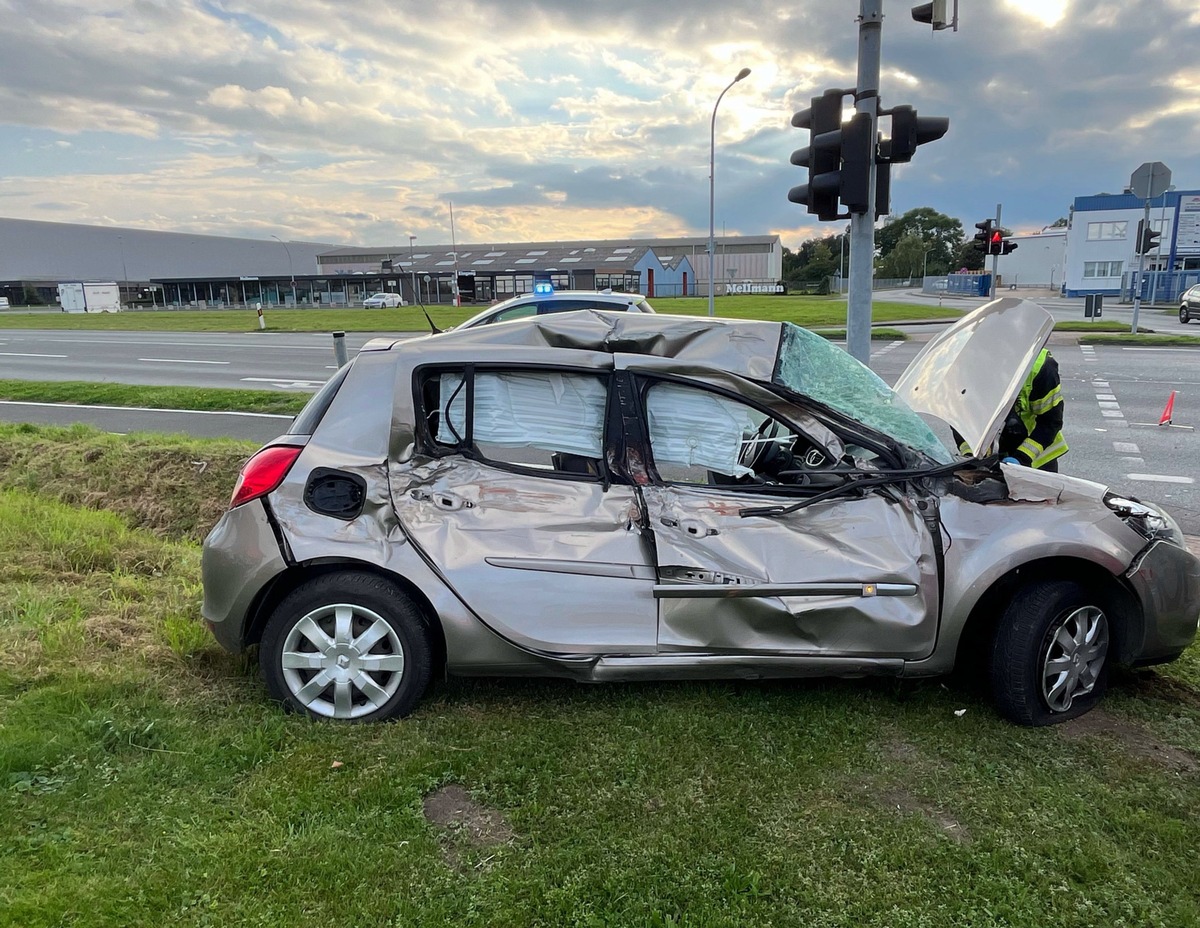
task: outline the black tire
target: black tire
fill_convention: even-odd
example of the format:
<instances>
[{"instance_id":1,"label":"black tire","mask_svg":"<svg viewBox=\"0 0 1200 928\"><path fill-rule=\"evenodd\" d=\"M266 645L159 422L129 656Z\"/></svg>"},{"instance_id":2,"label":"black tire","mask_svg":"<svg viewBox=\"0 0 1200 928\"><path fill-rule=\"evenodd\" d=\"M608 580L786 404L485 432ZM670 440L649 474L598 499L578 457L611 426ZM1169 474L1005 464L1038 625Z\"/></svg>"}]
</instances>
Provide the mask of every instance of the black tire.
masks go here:
<instances>
[{"instance_id":1,"label":"black tire","mask_svg":"<svg viewBox=\"0 0 1200 928\"><path fill-rule=\"evenodd\" d=\"M1187 305L1180 306L1179 315L1179 319L1180 323L1185 324L1189 323L1190 319L1190 313Z\"/></svg>"},{"instance_id":2,"label":"black tire","mask_svg":"<svg viewBox=\"0 0 1200 928\"><path fill-rule=\"evenodd\" d=\"M1000 618L994 638L990 670L993 698L1000 712L1011 721L1028 726L1056 724L1085 714L1101 699L1107 684L1111 630L1103 606L1079 584L1071 581L1041 581L1019 589Z\"/></svg>"},{"instance_id":3,"label":"black tire","mask_svg":"<svg viewBox=\"0 0 1200 928\"><path fill-rule=\"evenodd\" d=\"M425 692L431 679L432 647L422 614L405 594L387 580L367 572L349 571L322 575L300 585L281 601L267 621L260 647L260 666L270 694L288 708L317 718L353 721L383 721L409 715Z\"/></svg>"}]
</instances>

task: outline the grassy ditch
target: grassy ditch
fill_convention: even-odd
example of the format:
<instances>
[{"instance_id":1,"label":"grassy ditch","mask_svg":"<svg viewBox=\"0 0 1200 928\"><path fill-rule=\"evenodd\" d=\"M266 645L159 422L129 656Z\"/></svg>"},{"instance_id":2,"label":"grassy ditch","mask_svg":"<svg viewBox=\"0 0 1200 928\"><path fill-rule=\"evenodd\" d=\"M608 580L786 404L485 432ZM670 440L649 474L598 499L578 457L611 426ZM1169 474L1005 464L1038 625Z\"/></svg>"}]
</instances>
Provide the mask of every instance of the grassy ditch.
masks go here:
<instances>
[{"instance_id":1,"label":"grassy ditch","mask_svg":"<svg viewBox=\"0 0 1200 928\"><path fill-rule=\"evenodd\" d=\"M215 411L239 411L276 414L297 414L312 394L280 391L151 386L75 381L32 381L0 379L0 400L53 403Z\"/></svg>"},{"instance_id":2,"label":"grassy ditch","mask_svg":"<svg viewBox=\"0 0 1200 928\"><path fill-rule=\"evenodd\" d=\"M255 310L181 311L155 311L93 314L19 314L0 316L0 329L61 329L136 331L259 332ZM428 325L419 307L404 307L375 310L354 309L320 310L264 309L267 331L282 332L405 332L428 331ZM715 313L722 317L790 321L806 326L845 325L846 305L844 298L750 295L715 298ZM935 318L957 318L960 314L957 310L882 301L873 304L873 317L875 322L891 322ZM461 323L482 310L484 306L456 307L431 305L425 308L440 329ZM661 313L707 316L707 299L679 298L652 301Z\"/></svg>"},{"instance_id":3,"label":"grassy ditch","mask_svg":"<svg viewBox=\"0 0 1200 928\"><path fill-rule=\"evenodd\" d=\"M202 508L206 522L223 506L240 449L209 441L145 440L131 458L107 436L82 430L4 428L0 435L0 689L0 923L25 926L238 925L685 926L1061 926L1194 924L1200 916L1194 873L1200 860L1200 663L1195 656L1117 685L1104 710L1070 726L1026 731L999 721L981 698L944 682L849 681L581 686L563 681L453 681L437 684L412 719L390 726L335 726L287 716L267 700L252 666L215 648L198 622L198 520L147 519L140 498L181 482L179 512ZM120 491L78 500L69 485L134 468ZM57 444L59 461L53 481L13 480L14 462L47 462ZM200 481L187 465L210 461Z\"/></svg>"},{"instance_id":4,"label":"grassy ditch","mask_svg":"<svg viewBox=\"0 0 1200 928\"><path fill-rule=\"evenodd\" d=\"M178 540L199 542L224 511L242 463L259 447L256 443L231 440L202 440L154 434L112 435L86 426L58 427L0 424L0 487L34 492L70 505L118 512L130 526Z\"/></svg>"}]
</instances>

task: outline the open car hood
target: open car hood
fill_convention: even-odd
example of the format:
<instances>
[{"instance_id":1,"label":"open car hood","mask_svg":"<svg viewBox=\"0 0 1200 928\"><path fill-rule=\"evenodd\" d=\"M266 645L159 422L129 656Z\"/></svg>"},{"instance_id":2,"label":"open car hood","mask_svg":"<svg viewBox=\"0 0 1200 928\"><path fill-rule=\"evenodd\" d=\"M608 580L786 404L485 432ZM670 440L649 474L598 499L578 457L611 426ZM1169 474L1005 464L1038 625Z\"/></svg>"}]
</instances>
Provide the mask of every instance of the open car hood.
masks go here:
<instances>
[{"instance_id":1,"label":"open car hood","mask_svg":"<svg viewBox=\"0 0 1200 928\"><path fill-rule=\"evenodd\" d=\"M932 339L914 359L896 383L895 390L915 412L936 416L953 427L977 454L982 454L996 439L1029 371L1048 339L1055 323L1051 314L1031 301L1004 297L981 306Z\"/></svg>"}]
</instances>

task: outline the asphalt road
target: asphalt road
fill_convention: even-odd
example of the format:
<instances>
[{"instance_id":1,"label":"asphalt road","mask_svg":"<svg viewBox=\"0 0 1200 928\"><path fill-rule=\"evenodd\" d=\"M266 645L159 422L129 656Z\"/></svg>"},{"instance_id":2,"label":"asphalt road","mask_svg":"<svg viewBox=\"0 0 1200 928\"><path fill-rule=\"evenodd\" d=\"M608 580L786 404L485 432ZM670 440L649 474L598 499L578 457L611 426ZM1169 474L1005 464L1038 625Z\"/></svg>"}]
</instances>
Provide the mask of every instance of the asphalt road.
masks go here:
<instances>
[{"instance_id":1,"label":"asphalt road","mask_svg":"<svg viewBox=\"0 0 1200 928\"><path fill-rule=\"evenodd\" d=\"M1189 534L1200 534L1200 433L1182 426L1200 427L1200 349L1099 346L1092 348L1056 340L1050 345L1060 365L1067 406L1066 434L1072 450L1061 462L1063 472L1109 484L1118 490L1168 506ZM314 391L334 370L332 338L320 335L288 334L247 335L45 332L0 330L0 377L34 380L77 380ZM236 414L52 406L0 402L0 420L51 423L86 422L109 431L161 430L204 436L223 435L267 442L284 431L288 417ZM922 341L875 343L871 366L891 383L921 348ZM1171 391L1176 391L1173 428L1157 425ZM353 354L370 336L347 336L348 350ZM1154 327L1162 331L1168 327L1156 319Z\"/></svg>"},{"instance_id":2,"label":"asphalt road","mask_svg":"<svg viewBox=\"0 0 1200 928\"><path fill-rule=\"evenodd\" d=\"M315 391L336 369L332 334L278 333L237 333L92 332L0 329L0 379L47 380L74 380L150 385ZM346 348L351 357L374 335L351 332L345 336Z\"/></svg>"}]
</instances>

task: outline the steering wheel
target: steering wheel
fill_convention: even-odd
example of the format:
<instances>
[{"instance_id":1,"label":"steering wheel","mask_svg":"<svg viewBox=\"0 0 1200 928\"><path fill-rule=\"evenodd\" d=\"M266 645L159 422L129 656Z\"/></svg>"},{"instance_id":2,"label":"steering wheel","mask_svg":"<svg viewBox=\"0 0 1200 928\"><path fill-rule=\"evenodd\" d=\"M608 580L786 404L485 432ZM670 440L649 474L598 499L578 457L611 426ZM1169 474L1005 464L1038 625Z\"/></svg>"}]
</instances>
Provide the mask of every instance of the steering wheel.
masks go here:
<instances>
[{"instance_id":1,"label":"steering wheel","mask_svg":"<svg viewBox=\"0 0 1200 928\"><path fill-rule=\"evenodd\" d=\"M740 450L738 464L753 471L757 471L780 450L778 444L773 440L778 436L780 429L779 421L767 416L758 427L753 436L743 439L743 444Z\"/></svg>"}]
</instances>

